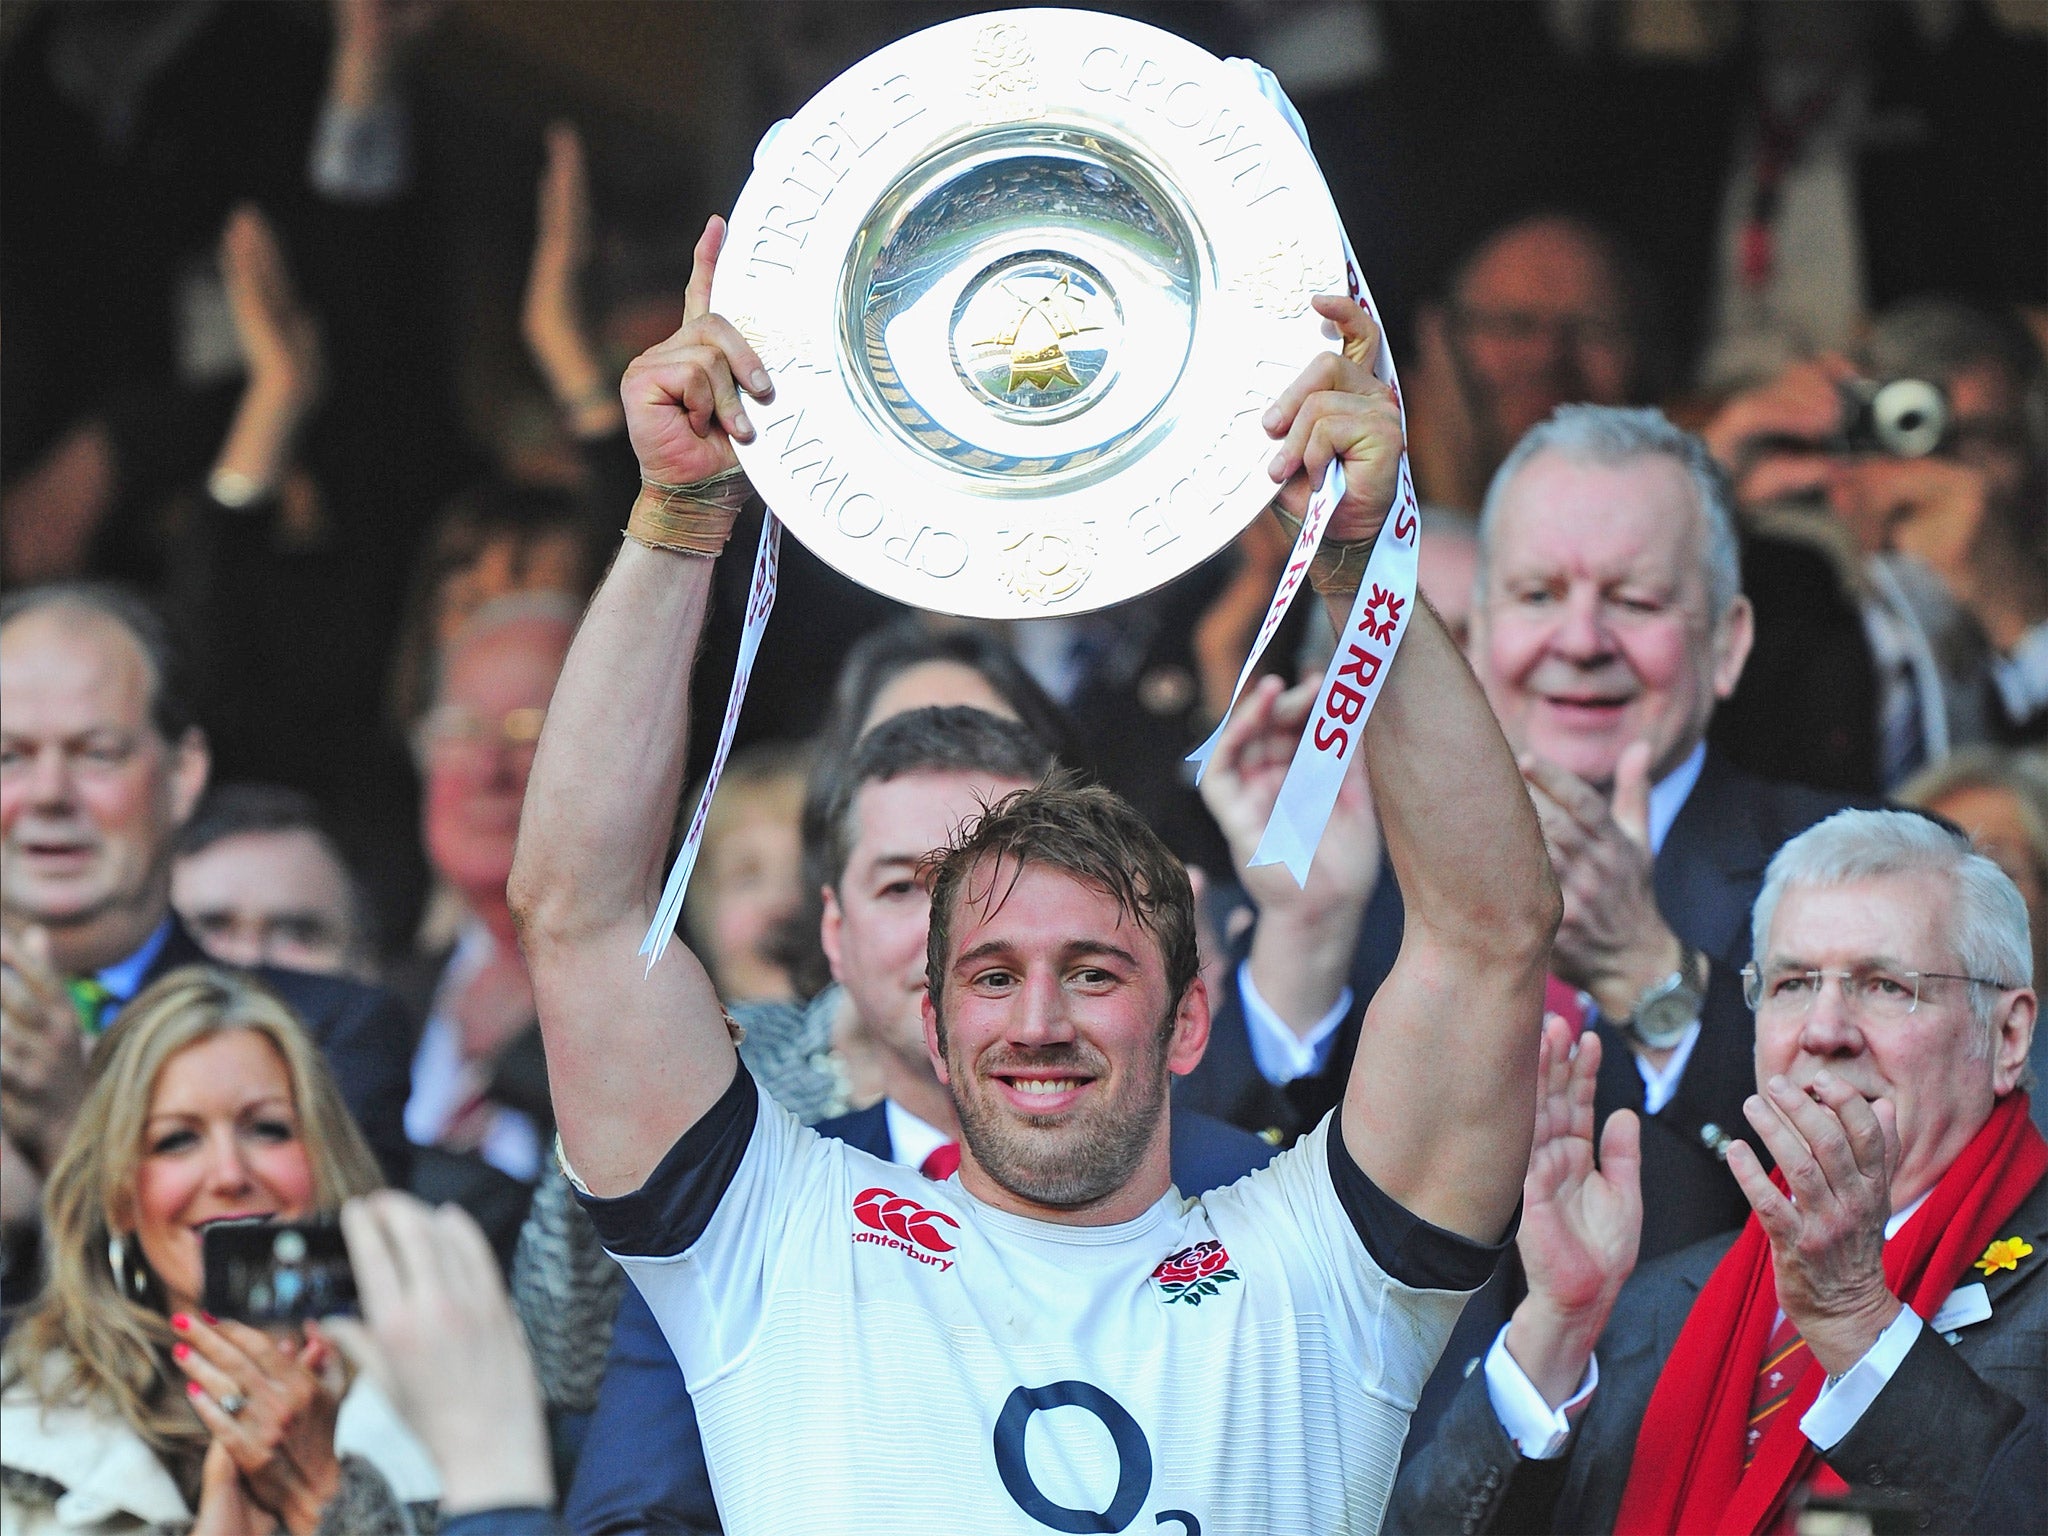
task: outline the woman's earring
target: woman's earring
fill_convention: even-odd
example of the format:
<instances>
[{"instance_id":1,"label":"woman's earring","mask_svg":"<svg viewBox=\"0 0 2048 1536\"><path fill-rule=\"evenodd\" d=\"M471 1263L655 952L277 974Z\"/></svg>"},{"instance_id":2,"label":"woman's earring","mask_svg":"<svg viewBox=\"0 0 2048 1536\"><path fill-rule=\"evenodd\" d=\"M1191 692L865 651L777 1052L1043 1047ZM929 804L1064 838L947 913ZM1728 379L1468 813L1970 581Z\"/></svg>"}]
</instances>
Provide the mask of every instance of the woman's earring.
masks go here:
<instances>
[{"instance_id":1,"label":"woman's earring","mask_svg":"<svg viewBox=\"0 0 2048 1536\"><path fill-rule=\"evenodd\" d=\"M139 1265L130 1269L125 1240L120 1234L110 1235L108 1246L109 1265L118 1291L142 1299L146 1293L147 1280Z\"/></svg>"}]
</instances>

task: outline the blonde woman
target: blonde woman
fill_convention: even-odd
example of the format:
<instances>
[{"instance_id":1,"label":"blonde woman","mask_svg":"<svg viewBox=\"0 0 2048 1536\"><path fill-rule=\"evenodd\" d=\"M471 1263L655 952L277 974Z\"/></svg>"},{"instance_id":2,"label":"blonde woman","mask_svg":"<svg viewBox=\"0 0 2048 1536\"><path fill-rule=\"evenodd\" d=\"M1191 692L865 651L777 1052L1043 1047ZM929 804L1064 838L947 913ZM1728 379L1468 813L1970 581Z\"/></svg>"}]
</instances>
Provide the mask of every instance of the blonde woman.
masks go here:
<instances>
[{"instance_id":1,"label":"blonde woman","mask_svg":"<svg viewBox=\"0 0 2048 1536\"><path fill-rule=\"evenodd\" d=\"M0 1377L0 1536L185 1531L213 1536L405 1531L405 1504L432 1502L439 1490L428 1454L367 1379L355 1379L333 1344L314 1328L281 1336L202 1314L202 1228L224 1218L307 1219L379 1185L375 1162L343 1105L325 1063L287 1006L248 976L191 966L168 974L132 1001L94 1050L92 1085L44 1191L45 1287L13 1328Z\"/></svg>"}]
</instances>

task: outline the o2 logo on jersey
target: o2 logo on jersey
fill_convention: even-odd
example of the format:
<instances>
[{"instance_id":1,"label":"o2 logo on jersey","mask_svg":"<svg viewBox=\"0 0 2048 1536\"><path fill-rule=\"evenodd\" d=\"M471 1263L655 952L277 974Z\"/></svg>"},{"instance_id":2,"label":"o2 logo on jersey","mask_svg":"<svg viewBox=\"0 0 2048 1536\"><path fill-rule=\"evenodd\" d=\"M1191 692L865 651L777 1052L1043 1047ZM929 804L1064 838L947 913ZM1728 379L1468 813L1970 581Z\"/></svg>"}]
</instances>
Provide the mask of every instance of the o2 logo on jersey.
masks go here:
<instances>
[{"instance_id":1,"label":"o2 logo on jersey","mask_svg":"<svg viewBox=\"0 0 2048 1536\"><path fill-rule=\"evenodd\" d=\"M870 1231L852 1233L854 1242L876 1244L904 1253L922 1263L940 1268L943 1273L956 1261L939 1256L952 1253L956 1247L940 1227L958 1229L958 1222L952 1217L884 1187L874 1187L862 1191L854 1198L853 1215Z\"/></svg>"},{"instance_id":2,"label":"o2 logo on jersey","mask_svg":"<svg viewBox=\"0 0 2048 1536\"><path fill-rule=\"evenodd\" d=\"M1064 1533L1116 1533L1125 1531L1141 1510L1152 1488L1153 1463L1149 1443L1133 1415L1106 1391L1087 1382L1066 1379L1035 1388L1019 1386L1010 1394L998 1419L993 1437L996 1468L1005 1490L1024 1513L1043 1526ZM1109 1432L1118 1458L1118 1481L1107 1507L1099 1511L1056 1503L1042 1491L1031 1472L1026 1456L1026 1431L1034 1413L1060 1407L1079 1407L1095 1415ZM1155 1526L1174 1528L1169 1536L1201 1536L1201 1522L1188 1511L1172 1510L1156 1514Z\"/></svg>"}]
</instances>

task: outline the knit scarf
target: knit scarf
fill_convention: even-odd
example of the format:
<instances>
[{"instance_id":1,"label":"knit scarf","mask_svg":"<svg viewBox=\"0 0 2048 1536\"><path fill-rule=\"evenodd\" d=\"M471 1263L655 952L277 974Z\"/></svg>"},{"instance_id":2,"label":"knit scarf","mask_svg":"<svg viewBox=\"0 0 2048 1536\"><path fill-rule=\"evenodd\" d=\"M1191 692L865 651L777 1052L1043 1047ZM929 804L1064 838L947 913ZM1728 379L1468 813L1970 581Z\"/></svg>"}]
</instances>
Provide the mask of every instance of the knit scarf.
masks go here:
<instances>
[{"instance_id":1,"label":"knit scarf","mask_svg":"<svg viewBox=\"0 0 2048 1536\"><path fill-rule=\"evenodd\" d=\"M1754 1379L1779 1311L1770 1243L1754 1214L1702 1289L1663 1368L1645 1414L1616 1526L1616 1536L1666 1536L1673 1532L1763 1533L1789 1494L1813 1472L1820 1456L1798 1425L1825 1383L1825 1371L1810 1357L1785 1409L1775 1415L1748 1470L1744 1470L1745 1436ZM2029 1119L2027 1093L2016 1091L2003 1098L1908 1222L1884 1248L1886 1286L1924 1319L1934 1316L1954 1286L2048 1169L2048 1145Z\"/></svg>"}]
</instances>

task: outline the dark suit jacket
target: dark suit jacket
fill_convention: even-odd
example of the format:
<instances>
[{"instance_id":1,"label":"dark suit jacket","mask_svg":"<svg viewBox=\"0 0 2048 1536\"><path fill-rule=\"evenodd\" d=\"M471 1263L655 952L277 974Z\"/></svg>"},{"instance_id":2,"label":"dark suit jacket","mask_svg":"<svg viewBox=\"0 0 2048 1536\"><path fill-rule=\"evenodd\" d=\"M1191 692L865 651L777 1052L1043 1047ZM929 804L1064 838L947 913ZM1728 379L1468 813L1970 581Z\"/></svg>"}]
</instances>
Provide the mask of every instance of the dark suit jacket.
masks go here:
<instances>
[{"instance_id":1,"label":"dark suit jacket","mask_svg":"<svg viewBox=\"0 0 2048 1536\"><path fill-rule=\"evenodd\" d=\"M420 1145L412 1149L413 1165L408 1190L431 1204L454 1203L470 1213L483 1229L508 1274L519 1231L532 1202L533 1186L500 1170L476 1154ZM534 1122L544 1148L552 1141L554 1126L538 1019L499 1052L485 1090L489 1099L527 1115ZM407 1056L410 1097L410 1067L453 952L452 946L394 965L388 977L390 987L406 1004L411 1025Z\"/></svg>"},{"instance_id":2,"label":"dark suit jacket","mask_svg":"<svg viewBox=\"0 0 2048 1536\"><path fill-rule=\"evenodd\" d=\"M291 1006L322 1051L344 1099L392 1186L405 1188L412 1166L412 1150L403 1131L403 1110L409 1091L412 1026L398 1000L385 990L346 979L263 966L252 973ZM141 981L145 987L173 969L190 964L215 965L174 915L168 939Z\"/></svg>"},{"instance_id":3,"label":"dark suit jacket","mask_svg":"<svg viewBox=\"0 0 2048 1536\"><path fill-rule=\"evenodd\" d=\"M1598 1347L1600 1384L1565 1456L1549 1461L1524 1461L1493 1414L1482 1370L1466 1378L1430 1446L1419 1453L1398 1478L1384 1528L1389 1532L1606 1532L1613 1528L1651 1392L1699 1292L1735 1238L1727 1233L1643 1267L1625 1286ZM1850 1484L1911 1498L1934 1530L1988 1530L1967 1519L1973 1504L2006 1508L2034 1470L2024 1466L2023 1420L2048 1408L2048 1180L2043 1180L2000 1232L2028 1237L2035 1250L2014 1269L1986 1277L1967 1271L1961 1283L1983 1282L1993 1310L1990 1320L1959 1330L1954 1346L1926 1328L1889 1383L1826 1460Z\"/></svg>"},{"instance_id":4,"label":"dark suit jacket","mask_svg":"<svg viewBox=\"0 0 2048 1536\"><path fill-rule=\"evenodd\" d=\"M685 1536L720 1530L692 1403L679 1366L652 1313L636 1288L627 1286L615 1320L610 1358L565 1511L570 1527L582 1536L622 1536L636 1531ZM1207 1117L1175 1112L1171 1126L1174 1181L1185 1194L1228 1184L1268 1162L1277 1148L1257 1137ZM893 1157L884 1102L819 1123L815 1129L887 1161Z\"/></svg>"}]
</instances>

